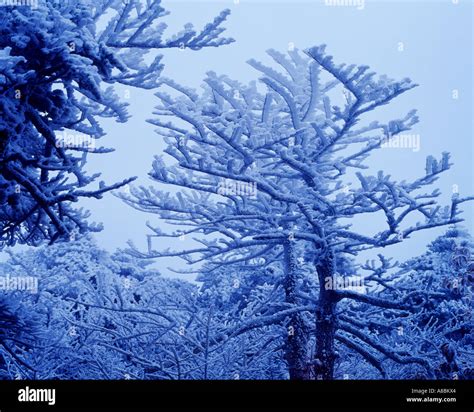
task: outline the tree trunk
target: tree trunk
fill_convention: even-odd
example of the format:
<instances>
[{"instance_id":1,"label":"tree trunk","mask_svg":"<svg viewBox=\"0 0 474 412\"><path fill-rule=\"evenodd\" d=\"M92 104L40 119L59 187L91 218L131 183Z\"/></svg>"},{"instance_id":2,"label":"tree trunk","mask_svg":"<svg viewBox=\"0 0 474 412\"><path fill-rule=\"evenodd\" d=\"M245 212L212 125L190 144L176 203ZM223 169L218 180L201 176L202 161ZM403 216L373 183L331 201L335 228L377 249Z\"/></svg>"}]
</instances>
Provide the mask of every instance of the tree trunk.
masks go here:
<instances>
[{"instance_id":1,"label":"tree trunk","mask_svg":"<svg viewBox=\"0 0 474 412\"><path fill-rule=\"evenodd\" d=\"M285 348L285 357L288 365L290 380L305 380L310 379L310 371L308 367L307 340L308 339L305 328L304 321L301 313L296 313L290 317L287 332L287 340ZM294 243L288 239L284 243L285 280L284 285L286 302L294 306L298 304L296 293L297 285L297 267L294 252Z\"/></svg>"},{"instance_id":2,"label":"tree trunk","mask_svg":"<svg viewBox=\"0 0 474 412\"><path fill-rule=\"evenodd\" d=\"M334 370L334 366L336 357L335 350L335 334L337 327L337 323L335 313L337 302L334 291L334 256L332 251L328 251L322 258L316 262L316 268L319 280L319 306L316 312L316 348L314 365L314 372L316 379L329 380L333 380Z\"/></svg>"}]
</instances>

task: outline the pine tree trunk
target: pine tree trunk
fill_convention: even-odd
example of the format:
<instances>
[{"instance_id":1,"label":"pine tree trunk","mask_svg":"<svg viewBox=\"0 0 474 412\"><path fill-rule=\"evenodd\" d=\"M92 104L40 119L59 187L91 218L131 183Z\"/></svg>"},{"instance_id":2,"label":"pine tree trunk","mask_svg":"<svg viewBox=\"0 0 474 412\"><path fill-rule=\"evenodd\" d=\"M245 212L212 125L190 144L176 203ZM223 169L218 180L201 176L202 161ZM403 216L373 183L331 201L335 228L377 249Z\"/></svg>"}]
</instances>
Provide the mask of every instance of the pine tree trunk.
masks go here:
<instances>
[{"instance_id":1,"label":"pine tree trunk","mask_svg":"<svg viewBox=\"0 0 474 412\"><path fill-rule=\"evenodd\" d=\"M333 380L335 359L335 334L337 326L335 314L337 301L333 290L334 282L334 258L333 254L330 250L322 259L316 262L316 267L319 280L319 306L316 313L316 349L314 365L314 372L316 379L329 380ZM332 286L327 288L328 284Z\"/></svg>"},{"instance_id":2,"label":"pine tree trunk","mask_svg":"<svg viewBox=\"0 0 474 412\"><path fill-rule=\"evenodd\" d=\"M306 380L310 378L308 365L307 342L307 335L305 330L304 321L301 313L296 313L290 317L287 332L287 340L285 350L285 355L288 365L290 380ZM285 279L284 284L286 302L294 306L298 304L296 295L297 281L297 268L293 243L288 238L284 244Z\"/></svg>"}]
</instances>

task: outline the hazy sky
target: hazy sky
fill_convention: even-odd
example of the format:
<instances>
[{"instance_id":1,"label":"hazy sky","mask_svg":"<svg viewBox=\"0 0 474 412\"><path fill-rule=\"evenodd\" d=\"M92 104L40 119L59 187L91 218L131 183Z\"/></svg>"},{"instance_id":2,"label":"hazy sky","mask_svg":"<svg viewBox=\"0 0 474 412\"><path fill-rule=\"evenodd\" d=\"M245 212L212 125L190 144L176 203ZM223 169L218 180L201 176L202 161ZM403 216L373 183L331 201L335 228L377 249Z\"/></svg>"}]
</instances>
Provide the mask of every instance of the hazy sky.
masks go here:
<instances>
[{"instance_id":1,"label":"hazy sky","mask_svg":"<svg viewBox=\"0 0 474 412\"><path fill-rule=\"evenodd\" d=\"M420 86L398 98L379 112L381 120L402 117L412 108L417 108L421 121L410 133L420 135L420 150L415 152L411 149L382 149L371 160L372 172L382 169L397 178L411 178L424 175L425 157L430 154L440 156L442 151L451 151L454 167L436 183L446 195L442 199L447 202L452 193L453 185L457 185L461 195L474 193L472 164L473 154L472 91L473 55L472 38L473 4L468 0L424 1L365 1L362 8L359 1L353 0L354 6L327 6L324 1L226 0L219 1L169 0L162 3L172 14L166 18L170 33L179 30L188 20L201 27L225 7L233 10L226 25L226 35L235 38L236 42L228 46L197 51L164 50L165 75L185 85L199 87L207 71L212 70L244 82L258 79L258 73L245 63L250 58L270 62L264 51L270 48L285 51L292 45L300 49L325 43L335 62L366 64L379 74L385 74L394 79L409 77ZM164 145L152 126L144 121L150 118L157 99L149 92L130 88L129 110L132 117L126 125L108 121L104 123L107 134L99 143L117 149L113 154L90 156L89 171L102 171L104 181L109 183L131 176L139 176L140 183L152 184L147 177L154 155L162 152ZM101 200L83 200L82 205L91 210L93 220L104 223L105 230L96 236L102 247L111 250L123 246L131 238L137 245L145 247L146 221L157 223L156 218L131 209L109 193ZM426 243L441 233L443 229L419 233L401 246L396 246L388 255L407 257L423 252ZM464 205L466 226L472 227L474 219L472 205ZM380 230L372 223L363 222L368 233ZM158 266L176 265L172 260ZM351 3L346 0L336 0L332 3ZM458 90L458 99L453 98L453 90Z\"/></svg>"}]
</instances>

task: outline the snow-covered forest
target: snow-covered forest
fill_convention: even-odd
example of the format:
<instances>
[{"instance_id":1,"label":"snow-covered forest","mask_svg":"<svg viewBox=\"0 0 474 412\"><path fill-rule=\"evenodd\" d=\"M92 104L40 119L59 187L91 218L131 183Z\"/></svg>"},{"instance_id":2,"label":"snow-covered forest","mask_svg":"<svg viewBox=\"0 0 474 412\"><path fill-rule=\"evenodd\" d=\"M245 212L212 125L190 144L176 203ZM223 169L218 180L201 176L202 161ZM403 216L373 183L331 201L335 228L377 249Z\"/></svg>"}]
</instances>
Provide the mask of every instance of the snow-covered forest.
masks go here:
<instances>
[{"instance_id":1,"label":"snow-covered forest","mask_svg":"<svg viewBox=\"0 0 474 412\"><path fill-rule=\"evenodd\" d=\"M167 52L182 51L184 57L213 51L213 57L239 43L239 32L229 30L234 15L223 5L199 27L188 14L184 26L168 27L165 21L174 8L159 0L42 0L0 6L0 250L4 257L0 262L0 379L250 380L444 379L473 380L474 341L473 320L474 242L471 236L473 192L442 180L457 170L469 170L473 164L458 163L445 140L444 149L426 155L423 163L410 159L410 150L396 171L377 168L371 160L416 142L416 127L434 119L424 119L410 103L410 95L423 86L421 79L386 74L332 52L329 39L309 39L306 47L266 45L267 54L246 57L252 80L215 72L212 60L206 60L206 71L197 88L173 77L173 71L167 71ZM99 240L100 233L115 230L94 220L87 208L109 202L119 202L127 212L146 217L139 236L113 249ZM116 179L101 181L101 164L107 164L115 140L121 138L131 148L144 138L156 142L153 152L143 152L138 161L147 165L148 174L123 176L123 166L115 163ZM140 90L148 94L150 136L121 136L117 126L107 148L101 144L112 121L125 125L135 116L123 91ZM397 247L421 242L422 251L401 256ZM119 218L127 230L127 213ZM406 168L414 175L406 179Z\"/></svg>"}]
</instances>

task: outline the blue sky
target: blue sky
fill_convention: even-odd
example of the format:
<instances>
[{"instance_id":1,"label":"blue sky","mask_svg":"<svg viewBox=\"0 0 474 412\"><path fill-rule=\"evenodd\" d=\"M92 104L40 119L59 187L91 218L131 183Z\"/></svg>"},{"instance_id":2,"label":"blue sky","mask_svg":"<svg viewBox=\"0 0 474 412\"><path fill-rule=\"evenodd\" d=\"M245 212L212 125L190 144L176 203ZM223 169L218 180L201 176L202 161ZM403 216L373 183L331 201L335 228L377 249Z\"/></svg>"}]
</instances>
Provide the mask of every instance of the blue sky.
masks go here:
<instances>
[{"instance_id":1,"label":"blue sky","mask_svg":"<svg viewBox=\"0 0 474 412\"><path fill-rule=\"evenodd\" d=\"M420 122L411 133L420 135L420 150L416 152L410 149L383 149L371 161L372 172L382 169L398 178L411 178L423 175L426 155L432 154L439 156L444 150L452 153L453 168L436 183L445 194L441 200L448 201L454 184L462 195L474 193L472 164L473 154L472 84L473 62L473 2L466 0L421 1L365 1L362 11L356 6L327 6L324 1L239 0L206 1L167 0L162 3L171 13L166 19L172 33L190 20L199 28L225 8L230 8L232 13L226 25L227 35L237 39L232 45L198 51L164 50L165 75L187 86L199 87L207 71L212 70L245 82L258 79L258 73L245 63L251 58L270 63L265 51L270 48L285 51L291 45L301 49L324 43L336 62L367 64L376 72L397 79L409 77L420 86L402 96L378 113L381 120L401 117L412 108L419 110ZM126 125L104 121L106 133L100 144L117 149L113 154L90 156L89 171L102 171L102 178L109 183L131 176L139 176L139 183L151 184L147 177L154 154L162 153L163 145L153 126L145 122L150 117L157 101L152 92L130 89L129 110L132 117ZM155 218L132 209L108 193L102 200L83 200L82 205L91 211L93 220L104 224L105 230L96 236L101 246L109 250L124 246L129 238L139 246L145 247L146 221L157 222ZM441 233L442 229L419 234L387 254L402 259L423 252L425 244ZM472 205L464 204L466 226L472 228L474 222ZM365 228L370 232L371 222L364 222ZM159 265L177 265L173 260ZM459 97L453 98L456 89Z\"/></svg>"}]
</instances>

